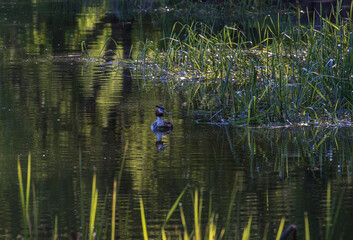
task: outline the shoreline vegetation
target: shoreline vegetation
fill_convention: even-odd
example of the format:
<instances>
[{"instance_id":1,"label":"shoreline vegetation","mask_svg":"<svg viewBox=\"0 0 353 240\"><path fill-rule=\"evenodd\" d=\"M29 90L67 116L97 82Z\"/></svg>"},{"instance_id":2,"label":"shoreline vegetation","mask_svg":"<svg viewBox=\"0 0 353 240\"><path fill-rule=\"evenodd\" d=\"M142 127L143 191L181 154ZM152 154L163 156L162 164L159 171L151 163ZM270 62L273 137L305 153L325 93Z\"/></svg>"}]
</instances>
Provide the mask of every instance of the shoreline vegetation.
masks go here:
<instances>
[{"instance_id":1,"label":"shoreline vegetation","mask_svg":"<svg viewBox=\"0 0 353 240\"><path fill-rule=\"evenodd\" d=\"M196 22L189 24L175 23L171 31L165 34L158 42L146 41L135 47L130 52L138 52L137 56L119 63L130 67L132 75L144 81L143 86L148 88L155 83L163 83L169 95L181 97L186 108L203 120L194 120L206 124L233 124L239 126L304 126L308 125L351 126L353 107L353 56L351 47L353 42L352 4L348 13L342 13L340 0L327 16L321 10L313 13L300 9L291 12L279 11L275 17L247 12L249 26L235 25L225 26L220 29L212 24ZM92 184L87 187L82 178L82 155L79 151L77 195L79 208L71 209L79 218L80 228L70 233L60 223L60 215L52 216L52 221L42 223L40 211L41 204L32 165L31 153L29 152L26 167L23 160L17 159L18 194L21 219L18 224L21 232L15 239L109 239L124 238L130 215L119 215L120 188L128 146L127 142L120 160L121 164L111 184L112 188L103 193L94 168ZM238 200L243 187L241 177L235 174L234 184L222 194L230 199L223 216L212 207L212 193L208 201L202 189L187 185L165 213L165 219L159 222L160 228L148 228L152 221L143 194L139 193L134 199L138 201L138 208L132 209L141 216L134 224L141 238L174 239L253 239L255 232L265 240L269 236L282 239L284 233L293 234L292 229L297 229L288 218L275 216L259 232L254 215L246 215L247 223L243 225L235 219L235 209L245 203ZM341 146L335 136L337 128L324 132L317 128L314 137L308 136L301 141L297 166L309 166L307 171L314 175L318 168L326 165L333 173L342 171L350 177L353 162L346 160L351 154L349 137ZM311 220L320 222L319 230L310 234L308 212L297 213L304 223L298 226L298 233L307 240L312 238L330 239L342 237L344 233L337 230L344 192L337 197L329 180L322 178L327 194L319 200L324 202L320 219ZM287 174L290 170L288 162L289 154L288 147L292 142L283 142L279 137L269 143L278 145L275 164L271 167L270 174L276 171ZM250 132L243 137L248 144L251 164L256 161L255 156L261 151ZM83 54L93 61L101 61L109 42L118 43L113 39L107 39L98 57L90 56L85 43L81 45ZM13 232L1 235L6 239L14 239ZM209 8L219 5L208 5L200 12L206 15ZM338 162L332 158L334 151L339 152ZM254 1L243 0L245 9ZM192 207L182 204L189 197ZM304 24L303 16L312 20ZM233 143L227 134L231 151ZM83 195L85 191L89 193L89 197ZM193 10L198 11L195 3Z\"/></svg>"},{"instance_id":2,"label":"shoreline vegetation","mask_svg":"<svg viewBox=\"0 0 353 240\"><path fill-rule=\"evenodd\" d=\"M131 67L132 75L142 78L146 81L145 85L160 81L165 83L167 91L171 94L181 96L185 105L197 115L202 115L202 123L230 123L235 125L288 126L323 125L352 126L353 96L353 59L352 46L353 40L352 3L349 12L342 13L340 0L336 7L331 9L330 14L323 16L322 9L311 13L300 10L278 14L274 17L267 15L250 22L253 24L245 29L238 25L225 26L220 30L211 25L198 22L187 24L176 23L168 36L162 37L159 42L146 41L133 50L138 52L137 58L127 62ZM311 21L305 24L301 24L303 16ZM83 52L87 53L86 47L82 45Z\"/></svg>"}]
</instances>

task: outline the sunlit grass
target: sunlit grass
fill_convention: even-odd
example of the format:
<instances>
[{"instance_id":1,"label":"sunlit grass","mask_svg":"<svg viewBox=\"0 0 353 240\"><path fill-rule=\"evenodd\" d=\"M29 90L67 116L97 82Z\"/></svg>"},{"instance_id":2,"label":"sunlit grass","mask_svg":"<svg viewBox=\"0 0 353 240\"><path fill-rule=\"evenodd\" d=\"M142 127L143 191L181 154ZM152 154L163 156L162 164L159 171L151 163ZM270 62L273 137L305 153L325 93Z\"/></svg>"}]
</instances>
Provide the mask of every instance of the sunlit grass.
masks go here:
<instances>
[{"instance_id":1,"label":"sunlit grass","mask_svg":"<svg viewBox=\"0 0 353 240\"><path fill-rule=\"evenodd\" d=\"M36 201L35 197L34 196L33 202L33 206L34 212L33 210L34 220L34 224L32 227L32 223L29 205L30 201L30 194L31 172L31 153L28 154L27 173L27 174L26 197L25 198L24 189L24 185L22 177L22 171L19 157L17 160L17 168L19 185L20 191L21 203L23 219L24 233L26 237L27 233L28 233L31 238L32 236L32 231L34 228L35 232L35 237L38 237L38 215ZM33 193L36 193L34 192L34 188L33 187Z\"/></svg>"},{"instance_id":2,"label":"sunlit grass","mask_svg":"<svg viewBox=\"0 0 353 240\"><path fill-rule=\"evenodd\" d=\"M180 215L183 228L183 234L179 233L179 238L186 240L193 239L197 240L206 239L212 240L213 239L222 239L224 232L223 228L218 236L217 231L217 216L213 213L211 214L207 222L207 227L203 228L201 224L202 214L202 203L203 201L199 191L197 190L194 191L193 201L194 211L194 223L193 230L189 235L187 228L187 224L185 220L185 217L181 202L180 202L187 188L186 187L179 196L169 211L165 220L161 228L161 233L159 238L166 239L172 239L168 238L165 229L166 225L173 213L177 210L177 206L179 205ZM146 240L148 239L147 226L144 210L143 200L140 197L140 203L141 219L144 239ZM242 238L247 240L250 231L250 227L248 225L248 230L244 230L246 238ZM250 219L250 225L251 223L251 217ZM205 231L202 230L205 229Z\"/></svg>"},{"instance_id":3,"label":"sunlit grass","mask_svg":"<svg viewBox=\"0 0 353 240\"><path fill-rule=\"evenodd\" d=\"M217 225L217 214L212 212L209 216L206 227L201 225L202 211L202 203L203 201L200 195L200 191L196 189L194 192L193 199L194 212L193 216L194 220L193 231L189 234L188 232L183 209L181 203L179 203L186 189L180 194L180 195L169 212L165 221L161 229L161 233L158 239L162 239L165 240L174 238L167 237L167 234L165 230L165 226L169 218L174 211L178 203L180 207L180 215L183 228L183 233L178 233L179 239L187 240L192 239L197 240L206 239L210 240L223 239L227 234L225 233L226 229L224 228L220 228ZM147 223L145 215L145 209L142 198L140 196L139 200L140 204L141 222L143 235L145 240L149 239L148 236ZM249 216L248 221L246 226L243 230L241 237L242 240L246 240L251 239L252 216ZM282 235L284 227L285 222L285 218L283 217L280 222L275 240L284 239L289 235L284 236ZM265 228L264 237L263 239L267 239L267 228ZM287 231L287 234L291 232L293 224L289 228L291 230Z\"/></svg>"},{"instance_id":4,"label":"sunlit grass","mask_svg":"<svg viewBox=\"0 0 353 240\"><path fill-rule=\"evenodd\" d=\"M90 216L89 233L89 240L91 240L95 238L94 236L95 234L94 230L96 214L97 210L98 193L98 189L96 187L96 174L94 171L92 186L92 190L91 195L92 193L91 200Z\"/></svg>"},{"instance_id":5,"label":"sunlit grass","mask_svg":"<svg viewBox=\"0 0 353 240\"><path fill-rule=\"evenodd\" d=\"M247 227L244 229L242 240L246 240L250 239L250 232L251 228L252 216L249 217L251 218L249 218Z\"/></svg>"},{"instance_id":6,"label":"sunlit grass","mask_svg":"<svg viewBox=\"0 0 353 240\"><path fill-rule=\"evenodd\" d=\"M274 16L266 16L261 20L257 20L252 29L260 41L255 43L238 25L226 26L220 30L203 23L175 24L170 35L160 40L164 48L158 48L159 44L149 41L145 43L135 64L141 76L145 76L146 80L166 79L166 85L171 94L181 93L191 109L204 109L210 111L212 120L226 121L238 124L284 123L291 124L306 123L319 124L323 123L338 124L350 123L353 109L353 86L352 82L353 70L353 57L351 46L353 41L352 22L344 19L340 14L340 1L337 9L333 9L330 15L326 17L319 15L320 22L315 22L318 13L308 14L309 19L314 19L305 25L300 22L300 10L298 16L299 22L294 24L291 19L280 15Z\"/></svg>"},{"instance_id":7,"label":"sunlit grass","mask_svg":"<svg viewBox=\"0 0 353 240\"><path fill-rule=\"evenodd\" d=\"M307 212L304 213L305 227L305 240L310 240L310 234L309 223L308 216Z\"/></svg>"},{"instance_id":8,"label":"sunlit grass","mask_svg":"<svg viewBox=\"0 0 353 240\"><path fill-rule=\"evenodd\" d=\"M229 197L229 206L226 217L220 223L218 217L219 215L212 210L212 198L210 195L207 219L203 215L205 209L203 196L203 192L197 189L192 190L192 209L193 222L187 222L191 219L186 219L185 216L182 202L185 201L185 194L189 187L185 187L167 213L164 220L161 224L158 239L174 239L176 231L171 232L167 225L174 215L174 221L173 225L175 226L175 217L179 213L180 225L177 231L177 236L181 239L187 240L192 239L198 240L203 239L228 239L235 223L231 221L232 207L243 184L237 174L234 180L234 185ZM111 226L98 226L97 221L98 217L108 218L100 208L105 208L98 205L98 191L96 173L94 172L92 181L91 200L89 215L89 226L87 235L84 234L80 235L80 239L107 239L108 234L104 234L100 233L103 228L110 228L111 232L110 239L116 239L116 206L118 203L118 191L123 169L121 168L118 175L118 179L114 179L113 188L111 215ZM20 160L17 161L17 165L21 204L22 211L23 215L24 231L22 239L39 239L38 228L38 213L34 187L32 188L33 196L30 196L30 191L28 182L32 182L31 177L31 156L29 153L27 168L27 183L24 184ZM331 183L328 181L325 205L326 211L326 222L323 228L325 233L324 239L335 239L336 233L335 228L342 203L343 193L340 196L337 203L333 205L332 196ZM134 223L141 226L141 235L145 239L149 239L148 228L148 222L145 214L146 208L141 196L139 199L141 222ZM296 231L296 226L291 225L284 231L285 220L284 216L280 221L275 239L280 239L284 234L289 235L292 231ZM247 225L242 229L241 239L251 239L252 233L253 218L250 214L247 218ZM59 217L55 215L55 221L51 233L51 239L60 239ZM307 213L304 213L304 225L303 234L306 239L310 239L309 222ZM262 239L267 239L268 229L268 225L265 226ZM124 166L127 144L126 144L122 161L121 166ZM30 209L30 201L31 197L33 201L33 209ZM25 195L24 185L27 186ZM108 221L103 222L108 223Z\"/></svg>"},{"instance_id":9,"label":"sunlit grass","mask_svg":"<svg viewBox=\"0 0 353 240\"><path fill-rule=\"evenodd\" d=\"M142 230L143 234L144 240L148 240L147 224L146 221L144 207L143 201L141 196L139 199L140 204L141 218L141 223L143 231Z\"/></svg>"},{"instance_id":10,"label":"sunlit grass","mask_svg":"<svg viewBox=\"0 0 353 240\"><path fill-rule=\"evenodd\" d=\"M117 183L116 179L114 179L113 192L112 210L112 214L111 225L112 226L111 233L111 239L115 239L115 225L116 209L116 195Z\"/></svg>"},{"instance_id":11,"label":"sunlit grass","mask_svg":"<svg viewBox=\"0 0 353 240\"><path fill-rule=\"evenodd\" d=\"M279 228L277 233L276 240L280 240L282 231L283 231L285 220L285 219L286 218L282 217Z\"/></svg>"}]
</instances>

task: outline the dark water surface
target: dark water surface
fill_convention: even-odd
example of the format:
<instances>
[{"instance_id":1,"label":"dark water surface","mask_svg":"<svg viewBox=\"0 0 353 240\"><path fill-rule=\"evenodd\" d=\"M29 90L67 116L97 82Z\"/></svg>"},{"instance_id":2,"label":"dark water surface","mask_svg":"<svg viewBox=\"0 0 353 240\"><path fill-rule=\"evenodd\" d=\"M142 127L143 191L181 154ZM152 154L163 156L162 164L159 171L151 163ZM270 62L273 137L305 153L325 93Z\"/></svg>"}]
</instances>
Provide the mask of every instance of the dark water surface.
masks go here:
<instances>
[{"instance_id":1,"label":"dark water surface","mask_svg":"<svg viewBox=\"0 0 353 240\"><path fill-rule=\"evenodd\" d=\"M203 220L207 220L210 198L213 210L219 215L218 226L225 227L234 182L237 176L237 193L231 209L230 235L233 239L240 238L250 216L252 220L251 236L255 239L262 237L267 223L269 239L274 239L282 217L286 218L285 226L296 223L300 239L304 236L304 212L308 213L312 239L325 239L328 211L339 212L334 234L348 240L352 233L353 194L352 189L353 131L349 128L304 127L300 128L252 128L197 124L198 115L183 106L182 96L171 96L159 80L145 89L143 77L133 77L129 67L118 64L120 59L135 58L138 53L130 48L138 45L139 40L158 40L162 35L162 30L171 28L163 17L156 18L135 14L130 10L118 11L119 7L110 2L98 3L55 1L4 1L0 5L0 189L0 236L12 238L23 232L21 207L17 173L17 157L21 159L23 174L26 178L28 152L32 153L32 179L39 211L40 234L45 240L53 230L55 216L58 216L58 231L61 238L66 240L72 231L81 233L89 221L93 168L96 167L99 205L98 224L103 223L109 236L113 180L120 170L125 146L128 142L125 165L118 196L117 227L118 237L140 239L142 230L139 207L139 197L143 197L150 237L156 238L169 209L185 187L190 186L182 201L190 232L193 224L192 194L195 188L202 189L204 202ZM164 151L157 151L157 137L149 128L154 119L154 105L162 103L168 112L167 118L175 124L173 133L163 137ZM109 44L101 62L92 61L81 55L81 42L86 41L90 57L98 57L107 37L113 37L119 45ZM180 213L176 211L166 228L174 237L176 228L181 229ZM331 182L331 207L327 210L327 185ZM103 212L106 195L107 203Z\"/></svg>"}]
</instances>

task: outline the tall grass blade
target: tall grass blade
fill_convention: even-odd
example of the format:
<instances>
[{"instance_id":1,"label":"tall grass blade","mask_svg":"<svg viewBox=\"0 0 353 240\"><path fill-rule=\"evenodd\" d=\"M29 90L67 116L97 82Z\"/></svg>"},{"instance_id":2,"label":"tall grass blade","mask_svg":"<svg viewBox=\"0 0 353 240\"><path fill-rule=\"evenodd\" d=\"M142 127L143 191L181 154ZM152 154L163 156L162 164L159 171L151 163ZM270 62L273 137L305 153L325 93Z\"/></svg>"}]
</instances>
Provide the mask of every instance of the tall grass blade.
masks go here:
<instances>
[{"instance_id":1,"label":"tall grass blade","mask_svg":"<svg viewBox=\"0 0 353 240\"><path fill-rule=\"evenodd\" d=\"M17 160L17 165L18 177L20 192L21 204L22 212L23 222L24 232L25 230L24 235L27 236L27 229L28 223L27 225L26 211L26 207L24 194L23 181L21 167L19 156Z\"/></svg>"},{"instance_id":2,"label":"tall grass blade","mask_svg":"<svg viewBox=\"0 0 353 240\"><path fill-rule=\"evenodd\" d=\"M112 211L111 228L111 240L114 240L115 238L115 225L116 209L116 197L117 183L116 179L114 179L113 190L113 194Z\"/></svg>"},{"instance_id":3,"label":"tall grass blade","mask_svg":"<svg viewBox=\"0 0 353 240\"><path fill-rule=\"evenodd\" d=\"M184 188L184 189L178 197L177 199L170 210L169 211L166 218L163 223L162 228L163 229L165 229L165 227L167 224L172 215L178 206L179 203L187 189L187 187ZM161 236L160 234L159 238L159 240Z\"/></svg>"},{"instance_id":4,"label":"tall grass blade","mask_svg":"<svg viewBox=\"0 0 353 240\"><path fill-rule=\"evenodd\" d=\"M195 190L194 203L194 226L195 236L196 240L201 240L200 224L199 215L199 203L198 190Z\"/></svg>"},{"instance_id":5,"label":"tall grass blade","mask_svg":"<svg viewBox=\"0 0 353 240\"><path fill-rule=\"evenodd\" d=\"M308 213L306 212L304 213L305 229L305 240L310 240L310 233L309 226Z\"/></svg>"},{"instance_id":6,"label":"tall grass blade","mask_svg":"<svg viewBox=\"0 0 353 240\"><path fill-rule=\"evenodd\" d=\"M90 216L89 235L89 240L91 240L95 238L95 234L94 230L96 214L97 210L98 192L98 191L96 188L96 172L94 168L93 182L92 185L91 205L90 212Z\"/></svg>"},{"instance_id":7,"label":"tall grass blade","mask_svg":"<svg viewBox=\"0 0 353 240\"><path fill-rule=\"evenodd\" d=\"M21 201L21 205L23 213L24 218L25 216L25 203L24 192L23 185L22 174L20 160L18 156L17 163L18 176L20 192Z\"/></svg>"},{"instance_id":8,"label":"tall grass blade","mask_svg":"<svg viewBox=\"0 0 353 240\"><path fill-rule=\"evenodd\" d=\"M188 234L187 227L185 219L185 216L183 210L182 205L180 202L179 207L181 216L182 226L183 224L184 234L183 233L184 238L183 239L185 240L189 240L189 236Z\"/></svg>"},{"instance_id":9,"label":"tall grass blade","mask_svg":"<svg viewBox=\"0 0 353 240\"><path fill-rule=\"evenodd\" d=\"M262 240L267 240L268 231L269 227L269 223L266 223L264 233Z\"/></svg>"},{"instance_id":10,"label":"tall grass blade","mask_svg":"<svg viewBox=\"0 0 353 240\"><path fill-rule=\"evenodd\" d=\"M252 216L249 217L251 218L249 218L247 227L244 229L243 233L242 240L246 240L250 239L250 232L251 228Z\"/></svg>"},{"instance_id":11,"label":"tall grass blade","mask_svg":"<svg viewBox=\"0 0 353 240\"><path fill-rule=\"evenodd\" d=\"M165 230L163 227L161 231L162 236L162 240L167 240L166 233L165 234Z\"/></svg>"},{"instance_id":12,"label":"tall grass blade","mask_svg":"<svg viewBox=\"0 0 353 240\"><path fill-rule=\"evenodd\" d=\"M26 212L28 212L29 208L29 198L30 188L31 172L31 154L29 151L28 157L28 161L27 176L27 180L26 197Z\"/></svg>"},{"instance_id":13,"label":"tall grass blade","mask_svg":"<svg viewBox=\"0 0 353 240\"><path fill-rule=\"evenodd\" d=\"M210 216L209 215L208 231L208 239L212 240L213 239L217 239L216 237L216 233L217 227L216 222L217 218L214 213Z\"/></svg>"},{"instance_id":14,"label":"tall grass blade","mask_svg":"<svg viewBox=\"0 0 353 240\"><path fill-rule=\"evenodd\" d=\"M145 216L144 207L142 197L140 197L139 202L140 200L140 205L141 219L143 230L143 232L144 240L148 240L148 236L147 227Z\"/></svg>"},{"instance_id":15,"label":"tall grass blade","mask_svg":"<svg viewBox=\"0 0 353 240\"><path fill-rule=\"evenodd\" d=\"M280 240L281 236L281 235L283 231L285 220L285 219L286 218L282 217L278 231L276 236L276 240Z\"/></svg>"}]
</instances>

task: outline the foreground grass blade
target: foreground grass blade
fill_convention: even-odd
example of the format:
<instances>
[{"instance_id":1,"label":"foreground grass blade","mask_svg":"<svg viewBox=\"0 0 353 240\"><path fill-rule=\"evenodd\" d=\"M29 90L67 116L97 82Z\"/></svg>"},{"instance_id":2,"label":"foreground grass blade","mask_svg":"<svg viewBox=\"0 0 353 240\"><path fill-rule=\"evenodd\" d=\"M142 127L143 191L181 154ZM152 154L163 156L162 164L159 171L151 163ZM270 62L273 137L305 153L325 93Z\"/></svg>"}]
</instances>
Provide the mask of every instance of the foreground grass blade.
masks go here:
<instances>
[{"instance_id":1,"label":"foreground grass blade","mask_svg":"<svg viewBox=\"0 0 353 240\"><path fill-rule=\"evenodd\" d=\"M250 232L251 228L252 216L249 217L251 218L249 218L247 227L244 229L243 234L242 240L246 240L250 239Z\"/></svg>"},{"instance_id":2,"label":"foreground grass blade","mask_svg":"<svg viewBox=\"0 0 353 240\"><path fill-rule=\"evenodd\" d=\"M143 230L143 232L144 240L148 240L147 226L145 217L144 208L142 197L141 196L139 200L140 204L141 219Z\"/></svg>"},{"instance_id":3,"label":"foreground grass blade","mask_svg":"<svg viewBox=\"0 0 353 240\"><path fill-rule=\"evenodd\" d=\"M20 191L21 203L22 208L23 212L24 217L25 215L25 203L24 192L23 185L22 174L20 160L18 156L17 162L18 178Z\"/></svg>"},{"instance_id":4,"label":"foreground grass blade","mask_svg":"<svg viewBox=\"0 0 353 240\"><path fill-rule=\"evenodd\" d=\"M262 240L267 240L268 231L269 225L269 223L266 223L264 233Z\"/></svg>"},{"instance_id":5,"label":"foreground grass blade","mask_svg":"<svg viewBox=\"0 0 353 240\"><path fill-rule=\"evenodd\" d=\"M26 212L28 212L29 206L29 199L30 189L31 173L31 154L29 151L28 157L28 161L27 176L27 180L26 197Z\"/></svg>"},{"instance_id":6,"label":"foreground grass blade","mask_svg":"<svg viewBox=\"0 0 353 240\"><path fill-rule=\"evenodd\" d=\"M278 231L276 236L276 240L280 240L281 236L281 235L283 231L285 220L285 219L286 218L282 217Z\"/></svg>"},{"instance_id":7,"label":"foreground grass blade","mask_svg":"<svg viewBox=\"0 0 353 240\"><path fill-rule=\"evenodd\" d=\"M94 231L95 221L97 209L98 194L98 190L96 188L96 173L94 168L93 182L92 185L91 205L90 212L90 216L89 235L89 240L90 240L94 239L94 235L95 235Z\"/></svg>"},{"instance_id":8,"label":"foreground grass blade","mask_svg":"<svg viewBox=\"0 0 353 240\"><path fill-rule=\"evenodd\" d=\"M111 240L114 240L115 238L115 225L116 209L116 193L117 183L116 179L114 179L113 192L112 210L111 229Z\"/></svg>"},{"instance_id":9,"label":"foreground grass blade","mask_svg":"<svg viewBox=\"0 0 353 240\"><path fill-rule=\"evenodd\" d=\"M184 231L184 240L189 240L189 236L188 234L187 227L185 219L184 211L183 210L182 205L180 202L179 206L181 217L181 219Z\"/></svg>"},{"instance_id":10,"label":"foreground grass blade","mask_svg":"<svg viewBox=\"0 0 353 240\"><path fill-rule=\"evenodd\" d=\"M310 236L309 225L308 215L306 211L304 214L305 228L305 240L310 240Z\"/></svg>"},{"instance_id":11,"label":"foreground grass blade","mask_svg":"<svg viewBox=\"0 0 353 240\"><path fill-rule=\"evenodd\" d=\"M17 164L18 178L20 191L21 203L23 218L23 222L24 226L25 236L27 235L27 230L29 231L30 239L32 236L32 228L31 224L29 208L30 194L31 173L31 155L29 152L28 156L27 177L26 194L26 198L24 195L24 189L23 184L24 186L23 180L21 166L19 156L17 160Z\"/></svg>"},{"instance_id":12,"label":"foreground grass blade","mask_svg":"<svg viewBox=\"0 0 353 240\"><path fill-rule=\"evenodd\" d=\"M24 233L26 237L27 234L27 223L26 214L25 201L24 192L23 183L21 167L20 160L18 156L17 162L18 178L20 191L21 205L22 211L23 225L25 233Z\"/></svg>"},{"instance_id":13,"label":"foreground grass blade","mask_svg":"<svg viewBox=\"0 0 353 240\"><path fill-rule=\"evenodd\" d=\"M200 227L199 212L199 203L198 190L195 190L194 205L194 226L195 236L196 240L201 240L201 235L200 231L201 225Z\"/></svg>"},{"instance_id":14,"label":"foreground grass blade","mask_svg":"<svg viewBox=\"0 0 353 240\"><path fill-rule=\"evenodd\" d=\"M178 206L180 201L184 194L187 189L187 188L186 186L179 196L175 202L172 207L169 211L165 220L163 223L162 227L162 231L158 239L160 239L162 234L164 230L166 225L174 212Z\"/></svg>"}]
</instances>

